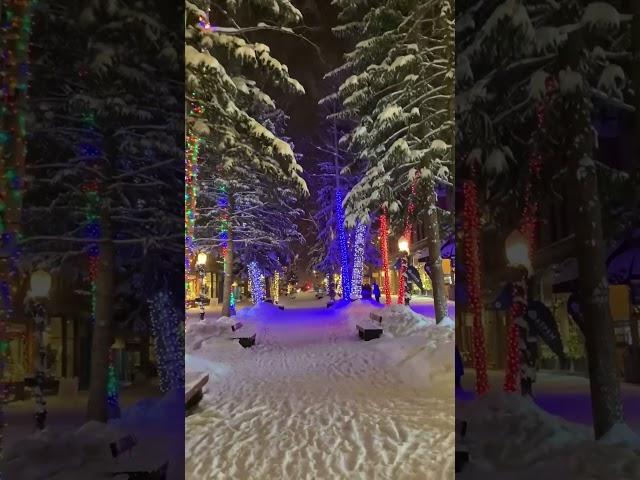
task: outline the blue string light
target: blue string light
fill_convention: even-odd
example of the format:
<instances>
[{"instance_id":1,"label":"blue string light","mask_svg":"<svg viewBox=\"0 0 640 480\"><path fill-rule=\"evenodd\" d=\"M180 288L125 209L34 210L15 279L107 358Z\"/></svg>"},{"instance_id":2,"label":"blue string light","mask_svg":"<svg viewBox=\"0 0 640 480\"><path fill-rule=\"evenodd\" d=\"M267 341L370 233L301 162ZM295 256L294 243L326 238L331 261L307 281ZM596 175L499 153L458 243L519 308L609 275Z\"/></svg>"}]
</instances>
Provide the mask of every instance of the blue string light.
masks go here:
<instances>
[{"instance_id":1,"label":"blue string light","mask_svg":"<svg viewBox=\"0 0 640 480\"><path fill-rule=\"evenodd\" d=\"M185 330L181 325L181 321L174 304L166 292L162 291L155 294L153 299L148 302L150 312L151 322L160 379L160 385L162 392L167 392L184 386L184 361L182 337L176 331L180 332Z\"/></svg>"},{"instance_id":2,"label":"blue string light","mask_svg":"<svg viewBox=\"0 0 640 480\"><path fill-rule=\"evenodd\" d=\"M252 302L256 304L264 300L264 291L262 287L262 274L258 265L257 262L253 261L248 265L248 269L252 298Z\"/></svg>"},{"instance_id":3,"label":"blue string light","mask_svg":"<svg viewBox=\"0 0 640 480\"><path fill-rule=\"evenodd\" d=\"M351 299L351 278L349 274L349 260L348 249L344 221L343 196L342 192L338 189L336 193L335 216L340 250L341 266L341 274L342 294L344 299Z\"/></svg>"},{"instance_id":4,"label":"blue string light","mask_svg":"<svg viewBox=\"0 0 640 480\"><path fill-rule=\"evenodd\" d=\"M351 299L357 299L361 298L363 273L365 244L365 237L367 229L367 224L359 223L356 228L355 236L354 259L352 281L352 288Z\"/></svg>"}]
</instances>

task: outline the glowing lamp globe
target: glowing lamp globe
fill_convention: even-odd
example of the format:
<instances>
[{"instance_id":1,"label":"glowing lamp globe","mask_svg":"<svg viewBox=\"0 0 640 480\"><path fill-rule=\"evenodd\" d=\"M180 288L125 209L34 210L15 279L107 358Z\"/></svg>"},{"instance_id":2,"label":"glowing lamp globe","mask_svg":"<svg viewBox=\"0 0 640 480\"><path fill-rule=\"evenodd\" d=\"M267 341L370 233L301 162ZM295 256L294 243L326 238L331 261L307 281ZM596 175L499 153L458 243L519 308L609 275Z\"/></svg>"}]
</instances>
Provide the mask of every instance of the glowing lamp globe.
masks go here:
<instances>
[{"instance_id":1,"label":"glowing lamp globe","mask_svg":"<svg viewBox=\"0 0 640 480\"><path fill-rule=\"evenodd\" d=\"M408 241L405 237L401 237L398 241L398 248L400 252L409 252L409 245Z\"/></svg>"},{"instance_id":2,"label":"glowing lamp globe","mask_svg":"<svg viewBox=\"0 0 640 480\"><path fill-rule=\"evenodd\" d=\"M48 297L51 286L51 278L50 274L42 270L39 270L32 273L30 280L31 293L33 297L40 298L44 298Z\"/></svg>"},{"instance_id":3,"label":"glowing lamp globe","mask_svg":"<svg viewBox=\"0 0 640 480\"><path fill-rule=\"evenodd\" d=\"M531 267L528 243L524 236L520 232L516 230L508 236L505 242L505 249L508 262L510 267L523 267L530 271L531 271Z\"/></svg>"},{"instance_id":4,"label":"glowing lamp globe","mask_svg":"<svg viewBox=\"0 0 640 480\"><path fill-rule=\"evenodd\" d=\"M207 259L207 254L203 252L199 252L197 258L197 265L203 266L206 265Z\"/></svg>"}]
</instances>

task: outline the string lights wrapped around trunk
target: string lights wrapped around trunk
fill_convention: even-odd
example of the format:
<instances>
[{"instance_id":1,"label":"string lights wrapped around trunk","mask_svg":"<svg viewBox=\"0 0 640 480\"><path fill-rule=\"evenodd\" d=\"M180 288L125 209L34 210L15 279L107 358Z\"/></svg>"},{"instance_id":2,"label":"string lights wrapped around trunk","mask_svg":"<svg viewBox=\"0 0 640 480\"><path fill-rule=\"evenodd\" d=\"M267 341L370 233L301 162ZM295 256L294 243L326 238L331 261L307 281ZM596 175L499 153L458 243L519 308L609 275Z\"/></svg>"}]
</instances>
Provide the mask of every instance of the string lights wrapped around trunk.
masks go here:
<instances>
[{"instance_id":1,"label":"string lights wrapped around trunk","mask_svg":"<svg viewBox=\"0 0 640 480\"><path fill-rule=\"evenodd\" d=\"M272 298L275 304L279 302L280 278L280 273L277 271L275 271L273 276L272 289Z\"/></svg>"},{"instance_id":2,"label":"string lights wrapped around trunk","mask_svg":"<svg viewBox=\"0 0 640 480\"><path fill-rule=\"evenodd\" d=\"M0 453L3 445L3 434L6 424L4 408L6 394L4 381L6 356L9 350L9 338L7 332L7 326L15 314L11 287L18 275L17 262L19 254L20 217L21 213L26 149L26 120L29 79L29 43L31 34L33 1L23 0L7 0L0 10L0 32L3 49L0 59L0 75L2 102L0 109L0 249L3 253L0 259Z\"/></svg>"},{"instance_id":3,"label":"string lights wrapped around trunk","mask_svg":"<svg viewBox=\"0 0 640 480\"><path fill-rule=\"evenodd\" d=\"M463 185L464 204L463 217L464 239L464 256L466 267L465 272L469 306L473 317L472 330L473 354L474 367L476 372L476 393L482 395L489 391L489 384L487 366L487 356L482 318L481 282L480 254L479 250L480 240L480 231L479 212L477 203L478 197L477 186L473 180L466 180ZM470 178L477 178L477 166L473 165Z\"/></svg>"},{"instance_id":4,"label":"string lights wrapped around trunk","mask_svg":"<svg viewBox=\"0 0 640 480\"><path fill-rule=\"evenodd\" d=\"M385 304L389 306L392 302L389 275L389 266L388 243L388 237L389 233L388 224L388 213L386 207L383 207L383 212L380 218L380 237L379 237L383 271L384 278L383 283L383 290L385 297Z\"/></svg>"},{"instance_id":5,"label":"string lights wrapped around trunk","mask_svg":"<svg viewBox=\"0 0 640 480\"><path fill-rule=\"evenodd\" d=\"M419 175L417 172L412 181L411 189L411 193L407 210L407 214L405 218L405 222L403 236L407 243L407 249L406 256L408 257L410 251L412 232L413 220L413 216L415 209L415 201L417 185L419 179ZM399 280L399 290L397 303L401 305L405 303L405 290L407 286L407 280L408 258L402 258ZM399 255L404 255L402 251Z\"/></svg>"},{"instance_id":6,"label":"string lights wrapped around trunk","mask_svg":"<svg viewBox=\"0 0 640 480\"><path fill-rule=\"evenodd\" d=\"M335 198L335 218L339 244L341 268L341 288L343 298L348 299L351 297L351 278L349 270L349 261L348 248L344 220L343 195L341 189L336 189Z\"/></svg>"},{"instance_id":7,"label":"string lights wrapped around trunk","mask_svg":"<svg viewBox=\"0 0 640 480\"><path fill-rule=\"evenodd\" d=\"M88 261L88 275L90 283L91 299L91 325L95 325L97 297L97 282L100 257L100 248L99 243L102 236L102 231L100 223L100 209L103 202L100 193L100 186L96 180L91 180L82 186L86 201L85 233L90 240L86 250ZM83 117L83 124L87 131L87 142L78 145L79 154L91 168L96 168L103 156L100 144L100 133L96 125L95 115L90 112ZM107 384L107 408L113 418L119 416L119 388L112 348L110 349L108 361Z\"/></svg>"},{"instance_id":8,"label":"string lights wrapped around trunk","mask_svg":"<svg viewBox=\"0 0 640 480\"><path fill-rule=\"evenodd\" d=\"M185 170L185 293L188 289L188 276L192 271L195 263L196 253L196 249L194 237L195 231L196 209L196 203L198 192L197 184L198 172L198 161L201 139L193 132L193 128L190 126L186 139ZM193 117L202 116L205 110L197 104L191 108L189 115Z\"/></svg>"},{"instance_id":9,"label":"string lights wrapped around trunk","mask_svg":"<svg viewBox=\"0 0 640 480\"><path fill-rule=\"evenodd\" d=\"M158 291L148 302L153 336L155 344L155 351L158 362L158 369L160 380L160 387L162 392L167 392L184 385L184 369L183 338L180 332L184 332L184 328L180 328L181 322L178 312L166 291ZM177 330L180 335L175 335Z\"/></svg>"},{"instance_id":10,"label":"string lights wrapped around trunk","mask_svg":"<svg viewBox=\"0 0 640 480\"><path fill-rule=\"evenodd\" d=\"M357 299L361 298L362 292L363 271L364 263L365 239L368 227L367 224L360 223L356 226L355 235L354 256L351 286L352 290L351 295L351 299Z\"/></svg>"},{"instance_id":11,"label":"string lights wrapped around trunk","mask_svg":"<svg viewBox=\"0 0 640 480\"><path fill-rule=\"evenodd\" d=\"M518 379L530 385L533 381L530 354L527 348L529 334L528 324L524 318L528 303L527 292L527 283L526 278L513 284L513 301L508 317L509 324L508 331L508 337L507 368L505 374L504 391L515 392L517 388ZM534 197L534 187L539 182L543 163L542 152L534 144L529 160L528 177L524 194L524 204L520 231L527 241L530 265L536 247L538 203ZM535 108L537 133L540 137L545 135L545 118L547 109L552 97L557 90L557 82L554 77L548 76L545 83L545 95Z\"/></svg>"},{"instance_id":12,"label":"string lights wrapped around trunk","mask_svg":"<svg viewBox=\"0 0 640 480\"><path fill-rule=\"evenodd\" d=\"M258 304L264 300L264 277L256 261L252 261L248 266L249 282L250 289L252 297L253 304Z\"/></svg>"}]
</instances>

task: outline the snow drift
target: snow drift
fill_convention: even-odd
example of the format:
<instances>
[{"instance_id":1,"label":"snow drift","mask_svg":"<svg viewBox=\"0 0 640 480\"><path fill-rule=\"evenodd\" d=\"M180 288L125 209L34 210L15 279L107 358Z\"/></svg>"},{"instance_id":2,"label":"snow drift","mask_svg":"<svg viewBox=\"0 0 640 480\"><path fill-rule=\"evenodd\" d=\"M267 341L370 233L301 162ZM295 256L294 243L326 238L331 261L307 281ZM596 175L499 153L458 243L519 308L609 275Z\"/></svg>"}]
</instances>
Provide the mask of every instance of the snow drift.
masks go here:
<instances>
[{"instance_id":1,"label":"snow drift","mask_svg":"<svg viewBox=\"0 0 640 480\"><path fill-rule=\"evenodd\" d=\"M466 440L471 456L471 465L458 477L463 480L474 480L488 477L499 479L516 478L538 480L544 476L555 479L577 480L587 478L607 480L612 479L620 480L640 478L640 452L624 445L610 445L609 443L624 443L633 437L624 426L611 433L610 438L600 442L594 442L591 428L569 422L545 412L530 399L514 394L493 392L472 402L456 406L456 421L468 420L468 430Z\"/></svg>"}]
</instances>

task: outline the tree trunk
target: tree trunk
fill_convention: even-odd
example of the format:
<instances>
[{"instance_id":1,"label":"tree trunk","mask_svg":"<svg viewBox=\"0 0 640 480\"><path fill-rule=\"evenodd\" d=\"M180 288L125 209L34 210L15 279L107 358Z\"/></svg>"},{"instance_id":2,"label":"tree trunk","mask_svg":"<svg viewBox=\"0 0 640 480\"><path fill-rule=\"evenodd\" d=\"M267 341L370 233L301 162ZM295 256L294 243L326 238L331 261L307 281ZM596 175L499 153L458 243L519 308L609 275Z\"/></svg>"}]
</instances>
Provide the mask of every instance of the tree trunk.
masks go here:
<instances>
[{"instance_id":1,"label":"tree trunk","mask_svg":"<svg viewBox=\"0 0 640 480\"><path fill-rule=\"evenodd\" d=\"M448 310L445 280L442 265L440 234L438 215L436 206L437 200L437 196L434 188L432 188L429 194L427 202L427 233L429 257L429 265L431 272L431 277L434 300L434 307L437 324L441 323L448 314Z\"/></svg>"},{"instance_id":2,"label":"tree trunk","mask_svg":"<svg viewBox=\"0 0 640 480\"><path fill-rule=\"evenodd\" d=\"M113 342L113 316L115 272L115 251L112 236L112 231L109 204L105 203L101 209L100 216L101 232L100 253L96 283L96 293L95 322L93 330L91 357L91 366L88 404L87 409L87 420L106 422L108 418L107 403L107 385L110 349Z\"/></svg>"},{"instance_id":3,"label":"tree trunk","mask_svg":"<svg viewBox=\"0 0 640 480\"><path fill-rule=\"evenodd\" d=\"M592 105L588 93L583 88L574 93L564 93L563 105L565 109L567 132L564 146L567 155L569 186L574 198L572 202L575 234L575 254L578 264L578 295L581 300L581 309L584 325L595 437L600 438L617 423L623 420L619 381L616 366L615 335L610 311L605 246L603 237L601 203L599 197L591 122ZM579 32L570 36L567 65L573 65L579 60L583 45Z\"/></svg>"},{"instance_id":4,"label":"tree trunk","mask_svg":"<svg viewBox=\"0 0 640 480\"><path fill-rule=\"evenodd\" d=\"M222 316L230 317L232 314L231 307L232 285L234 281L233 274L233 257L234 253L233 248L233 234L231 226L229 224L228 232L228 236L226 253L224 259L223 299L222 308Z\"/></svg>"}]
</instances>

